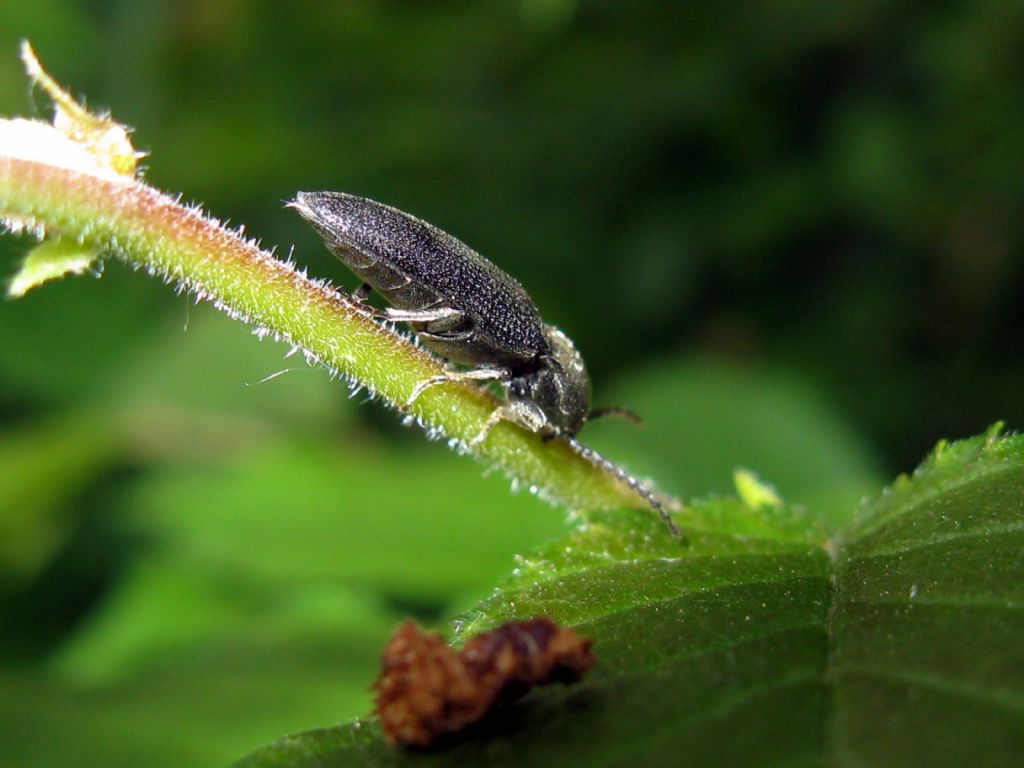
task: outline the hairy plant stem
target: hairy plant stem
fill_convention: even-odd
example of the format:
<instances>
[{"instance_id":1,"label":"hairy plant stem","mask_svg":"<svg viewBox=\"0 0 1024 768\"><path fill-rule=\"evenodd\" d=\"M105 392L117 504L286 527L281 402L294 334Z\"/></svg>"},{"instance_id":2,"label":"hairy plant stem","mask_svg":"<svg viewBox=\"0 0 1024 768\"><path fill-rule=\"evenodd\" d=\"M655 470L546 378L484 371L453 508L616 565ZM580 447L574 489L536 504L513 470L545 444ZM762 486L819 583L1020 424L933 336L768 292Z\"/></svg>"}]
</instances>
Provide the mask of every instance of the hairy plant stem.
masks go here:
<instances>
[{"instance_id":1,"label":"hairy plant stem","mask_svg":"<svg viewBox=\"0 0 1024 768\"><path fill-rule=\"evenodd\" d=\"M141 268L251 324L260 334L269 334L304 351L309 362L318 363L393 405L401 406L419 382L444 372L440 363L400 335L376 322L367 312L322 281L312 280L292 265L282 261L193 208L181 204L129 175L95 174L26 157L0 140L0 216L12 229L25 229L39 235L64 237L117 257L135 268ZM502 422L473 453L541 495L576 510L646 506L646 502L617 480L578 456L560 440L546 441L513 425ZM447 438L464 450L497 404L492 396L467 384L450 383L425 390L409 410L433 435Z\"/></svg>"}]
</instances>

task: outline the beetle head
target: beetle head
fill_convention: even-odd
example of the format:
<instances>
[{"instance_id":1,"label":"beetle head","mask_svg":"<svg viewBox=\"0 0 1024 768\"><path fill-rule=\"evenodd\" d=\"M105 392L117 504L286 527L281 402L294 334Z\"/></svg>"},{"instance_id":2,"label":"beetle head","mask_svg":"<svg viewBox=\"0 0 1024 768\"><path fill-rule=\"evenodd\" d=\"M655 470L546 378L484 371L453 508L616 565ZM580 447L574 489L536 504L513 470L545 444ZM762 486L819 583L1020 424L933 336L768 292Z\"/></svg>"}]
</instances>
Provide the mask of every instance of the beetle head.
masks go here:
<instances>
[{"instance_id":1,"label":"beetle head","mask_svg":"<svg viewBox=\"0 0 1024 768\"><path fill-rule=\"evenodd\" d=\"M544 325L544 334L550 346L550 352L540 357L536 367L510 381L509 388L514 408L528 420L536 422L536 430L556 434L575 434L583 425L589 412L590 400L590 380L580 354L566 335L552 325ZM534 411L532 415L525 414L525 410Z\"/></svg>"}]
</instances>

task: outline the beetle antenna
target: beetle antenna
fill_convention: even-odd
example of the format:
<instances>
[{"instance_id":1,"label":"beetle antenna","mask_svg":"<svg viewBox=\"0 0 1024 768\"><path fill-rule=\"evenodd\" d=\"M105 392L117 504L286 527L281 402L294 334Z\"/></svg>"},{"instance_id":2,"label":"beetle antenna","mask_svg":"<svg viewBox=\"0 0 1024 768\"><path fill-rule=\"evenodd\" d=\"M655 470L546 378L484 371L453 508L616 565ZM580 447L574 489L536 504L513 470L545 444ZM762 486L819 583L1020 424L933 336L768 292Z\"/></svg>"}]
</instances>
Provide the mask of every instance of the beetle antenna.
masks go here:
<instances>
[{"instance_id":1,"label":"beetle antenna","mask_svg":"<svg viewBox=\"0 0 1024 768\"><path fill-rule=\"evenodd\" d=\"M629 408L612 406L593 409L587 415L587 421L595 419L609 416L625 420L635 425L641 425L644 421L638 414Z\"/></svg>"},{"instance_id":2,"label":"beetle antenna","mask_svg":"<svg viewBox=\"0 0 1024 768\"><path fill-rule=\"evenodd\" d=\"M666 508L651 490L634 477L604 457L596 451L583 445L573 436L566 435L565 439L572 450L584 460L623 483L648 503L650 507L660 515L675 538L685 541L682 533Z\"/></svg>"}]
</instances>

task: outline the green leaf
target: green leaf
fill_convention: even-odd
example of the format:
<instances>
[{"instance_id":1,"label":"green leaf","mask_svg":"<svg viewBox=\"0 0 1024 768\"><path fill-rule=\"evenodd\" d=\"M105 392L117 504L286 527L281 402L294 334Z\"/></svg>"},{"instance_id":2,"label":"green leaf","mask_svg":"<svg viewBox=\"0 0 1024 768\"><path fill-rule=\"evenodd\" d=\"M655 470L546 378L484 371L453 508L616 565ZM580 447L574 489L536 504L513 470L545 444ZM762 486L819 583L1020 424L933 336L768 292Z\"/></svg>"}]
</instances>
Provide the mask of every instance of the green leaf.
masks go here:
<instances>
[{"instance_id":1,"label":"green leaf","mask_svg":"<svg viewBox=\"0 0 1024 768\"><path fill-rule=\"evenodd\" d=\"M207 467L183 466L155 471L141 481L128 503L140 530L217 574L243 574L245 579L266 585L305 587L318 583L345 584L425 605L447 605L453 596L473 589L475 600L501 578L511 557L534 542L560 534L566 527L564 516L524 494L510 496L506 479L497 475L481 480L481 468L468 462L454 462L442 452L427 448L399 450L367 437L360 445L345 446L315 440L303 445L265 443L243 453L215 473Z\"/></svg>"},{"instance_id":2,"label":"green leaf","mask_svg":"<svg viewBox=\"0 0 1024 768\"><path fill-rule=\"evenodd\" d=\"M43 242L28 252L18 271L9 282L7 294L9 298L20 298L32 289L46 282L71 274L80 275L89 270L98 258L98 253L92 248L65 239L55 238Z\"/></svg>"},{"instance_id":3,"label":"green leaf","mask_svg":"<svg viewBox=\"0 0 1024 768\"><path fill-rule=\"evenodd\" d=\"M784 765L997 766L1014 764L1024 747L1024 439L1000 437L993 433L937 450L912 478L903 478L864 508L841 538L821 541L816 524L783 507L714 500L694 505L683 520L693 545L680 549L647 514L612 512L596 516L587 528L528 557L505 586L456 625L460 638L511 618L547 614L592 636L599 662L592 675L577 687L541 689L448 748L424 754L402 753L383 744L373 722L305 733L275 743L240 762L244 768L418 764L441 765Z\"/></svg>"},{"instance_id":4,"label":"green leaf","mask_svg":"<svg viewBox=\"0 0 1024 768\"><path fill-rule=\"evenodd\" d=\"M207 598L188 598L178 586L160 590L154 573L145 586L157 587L150 601L171 597L175 605L197 607L201 616L176 614L179 621L193 626L179 627L162 620L160 626L171 635L158 657L138 658L115 679L104 685L90 685L88 680L66 678L64 667L48 674L11 666L0 666L0 740L5 765L63 765L132 768L139 766L222 766L261 743L282 727L297 729L311 722L331 723L365 709L364 684L377 662L377 643L397 617L351 598L352 605L339 604L335 612L360 616L358 624L326 615L322 605L302 613L300 607L269 625L253 613L248 621L237 610L229 617L218 614ZM221 599L229 600L230 588L225 585Z\"/></svg>"},{"instance_id":5,"label":"green leaf","mask_svg":"<svg viewBox=\"0 0 1024 768\"><path fill-rule=\"evenodd\" d=\"M114 464L118 449L118 438L108 423L87 414L64 416L17 430L0 432L0 534L0 599L10 589L22 587L34 577L69 534L74 522L72 500L105 470Z\"/></svg>"},{"instance_id":6,"label":"green leaf","mask_svg":"<svg viewBox=\"0 0 1024 768\"><path fill-rule=\"evenodd\" d=\"M856 764L1004 766L1019 762L1024 746L1024 438L999 439L995 429L982 438L939 447L913 478L903 478L862 512L839 549L836 571L837 589L832 613L833 643L830 672L835 694L831 730L834 755Z\"/></svg>"},{"instance_id":7,"label":"green leaf","mask_svg":"<svg viewBox=\"0 0 1024 768\"><path fill-rule=\"evenodd\" d=\"M835 531L848 522L860 501L883 485L886 479L878 465L877 453L863 436L843 420L835 405L799 377L757 367L742 368L711 359L695 362L691 359L668 358L644 370L635 370L606 393L598 392L599 402L637 407L645 423L638 428L605 420L588 425L585 439L640 474L657 478L667 491L685 497L711 492L730 493L735 469L748 467L775 487L783 499L807 507Z\"/></svg>"}]
</instances>

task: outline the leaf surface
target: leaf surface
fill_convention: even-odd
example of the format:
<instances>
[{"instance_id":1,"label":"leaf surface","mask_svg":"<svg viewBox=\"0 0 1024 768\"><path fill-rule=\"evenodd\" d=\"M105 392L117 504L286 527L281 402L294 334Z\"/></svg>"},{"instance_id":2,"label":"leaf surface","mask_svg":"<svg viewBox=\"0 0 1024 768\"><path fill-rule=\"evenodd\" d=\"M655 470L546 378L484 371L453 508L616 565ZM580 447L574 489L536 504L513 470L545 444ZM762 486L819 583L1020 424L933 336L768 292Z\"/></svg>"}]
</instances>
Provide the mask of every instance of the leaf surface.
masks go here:
<instances>
[{"instance_id":1,"label":"leaf surface","mask_svg":"<svg viewBox=\"0 0 1024 768\"><path fill-rule=\"evenodd\" d=\"M1012 765L1024 747L1024 455L1024 440L989 435L938 449L912 477L904 477L863 508L841 537L826 540L814 520L782 506L751 507L720 498L693 505L680 521L691 535L691 546L681 548L646 514L616 511L594 516L585 528L523 560L510 581L455 625L458 638L510 619L546 614L593 637L600 663L578 687L540 689L445 748L420 754L387 748L372 721L305 733L275 743L240 762L244 767L440 764L445 765L886 765Z\"/></svg>"}]
</instances>

